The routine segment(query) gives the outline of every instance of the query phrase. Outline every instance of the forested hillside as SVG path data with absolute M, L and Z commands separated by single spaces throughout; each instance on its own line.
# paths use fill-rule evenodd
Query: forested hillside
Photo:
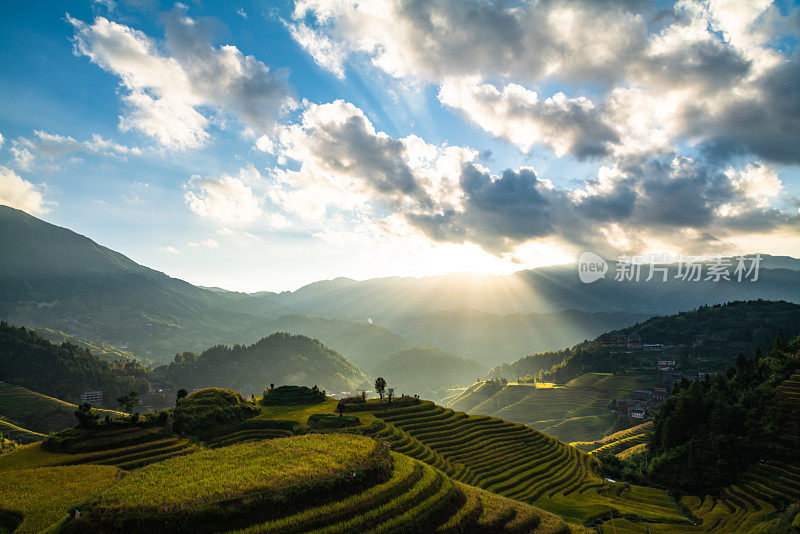
M 676 359 L 680 370 L 686 372 L 697 370 L 711 372 L 723 370 L 734 362 L 738 353 L 754 353 L 757 348 L 767 349 L 779 333 L 789 336 L 800 332 L 800 305 L 783 301 L 749 300 L 710 306 L 702 306 L 695 310 L 662 317 L 656 317 L 622 330 L 609 332 L 608 336 L 637 334 L 643 343 L 669 345 L 673 348 L 666 353 L 670 359 Z M 510 364 L 499 366 L 491 371 L 490 376 L 511 378 L 529 375 L 539 381 L 564 383 L 586 372 L 625 372 L 646 367 L 653 369 L 657 358 L 663 357 L 660 353 L 625 350 L 614 350 L 604 347 L 598 340 L 584 342 L 564 351 L 543 353 L 529 356 Z M 548 368 L 546 363 L 558 361 Z
M 780 386 L 800 369 L 800 335 L 790 345 L 779 339 L 766 355 L 757 354 L 749 359 L 740 353 L 733 367 L 706 380 L 682 383 L 677 391 L 664 405 L 656 417 L 654 430 L 648 446 L 651 456 L 650 474 L 654 480 L 674 488 L 691 492 L 710 491 L 735 483 L 743 472 L 756 462 L 768 460 L 796 460 L 796 442 L 782 439 L 798 419 L 799 414 L 782 414 L 783 406 L 776 398 Z
M 30 330 L 0 322 L 0 379 L 48 395 L 72 402 L 78 402 L 82 391 L 99 389 L 104 392 L 105 405 L 116 408 L 114 399 L 131 391 L 146 392 L 152 379 L 150 371 L 134 360 L 112 361 L 99 358 L 86 349 L 67 343 L 56 345 Z
M 366 377 L 358 368 L 338 353 L 328 348 L 318 341 L 303 336 L 275 333 L 251 345 L 213 346 L 200 354 L 185 352 L 177 355 L 172 363 L 155 369 L 155 374 L 181 387 L 192 389 L 213 386 L 230 388 L 248 395 L 259 394 L 272 383 L 276 385 L 291 384 L 315 384 L 331 393 L 344 391 L 353 392 L 358 388 L 366 385 Z

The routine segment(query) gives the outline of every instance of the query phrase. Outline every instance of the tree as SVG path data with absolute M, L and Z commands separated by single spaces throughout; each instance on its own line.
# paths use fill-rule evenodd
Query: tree
M 138 393 L 135 391 L 130 391 L 129 393 L 118 398 L 117 401 L 123 411 L 127 413 L 132 413 L 135 406 L 137 406 L 139 402 L 138 397 Z
M 381 402 L 383 399 L 384 394 L 386 387 L 386 381 L 383 377 L 378 377 L 375 381 L 375 389 L 378 394 L 379 394 Z
M 391 401 L 394 396 L 394 388 L 388 388 L 387 393 L 388 402 L 391 403 Z
M 188 391 L 184 388 L 182 388 L 178 390 L 176 398 L 176 404 L 178 403 L 184 398 L 188 396 Z
M 86 428 L 94 426 L 99 417 L 99 413 L 95 410 L 92 407 L 89 403 L 82 403 L 75 412 L 75 415 L 79 422 L 80 427 Z

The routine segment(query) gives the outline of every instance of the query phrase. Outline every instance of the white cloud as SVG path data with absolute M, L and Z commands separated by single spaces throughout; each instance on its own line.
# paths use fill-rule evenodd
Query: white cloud
M 430 145 L 415 135 L 395 140 L 384 132 L 377 131 L 362 110 L 350 103 L 338 100 L 328 104 L 308 104 L 299 123 L 279 127 L 277 150 L 279 157 L 300 162 L 300 170 L 276 169 L 272 171 L 279 183 L 270 189 L 270 199 L 285 210 L 303 218 L 319 220 L 325 216 L 329 207 L 339 210 L 369 212 L 373 210 L 372 202 L 379 202 L 392 207 L 406 206 L 412 209 L 435 202 L 447 205 L 457 202 L 458 174 L 462 165 L 475 159 L 478 152 L 460 147 Z
M 747 199 L 753 202 L 759 207 L 769 207 L 770 201 L 779 196 L 783 188 L 782 183 L 775 170 L 767 166 L 755 163 L 751 163 L 746 168 L 742 169 L 728 168 L 725 173 L 730 180 L 737 192 Z
M 243 8 L 238 8 L 237 10 L 237 14 L 243 18 L 247 19 L 248 18 L 248 14 L 246 12 Z
M 0 204 L 13 207 L 35 215 L 43 214 L 49 212 L 49 204 L 45 199 L 39 188 L 30 182 L 23 179 L 12 170 L 0 165 Z
M 309 28 L 308 40 L 328 43 L 326 48 L 337 51 L 336 66 L 348 56 L 367 59 L 390 76 L 440 85 L 440 98 L 486 130 L 527 150 L 535 143 L 547 144 L 559 155 L 611 157 L 645 151 L 643 147 L 666 149 L 687 144 L 697 146 L 714 158 L 726 159 L 743 153 L 778 163 L 800 163 L 800 93 L 791 89 L 800 84 L 800 64 L 791 44 L 800 38 L 797 9 L 784 9 L 767 0 L 682 0 L 664 8 L 645 2 L 546 1 L 500 2 L 435 0 L 421 3 L 411 0 L 376 0 L 366 3 L 353 0 L 297 0 L 293 14 L 294 24 Z M 542 87 L 570 87 L 567 93 L 532 91 Z M 638 109 L 620 105 L 624 99 Z
M 176 248 L 172 246 L 164 246 L 159 249 L 160 250 L 166 253 L 176 255 L 174 254 L 179 254 L 180 251 Z
M 0 147 L 1 149 L 4 143 L 4 138 L 2 134 L 0 132 Z
M 218 242 L 212 238 L 208 238 L 199 242 L 189 242 L 186 244 L 190 247 L 195 248 L 203 247 L 208 248 L 218 248 L 219 246 Z
M 28 149 L 23 146 L 16 145 L 11 147 L 10 151 L 11 151 L 16 167 L 24 171 L 30 171 L 34 162 L 34 155 Z
M 128 111 L 119 118 L 122 131 L 135 130 L 156 140 L 167 149 L 182 150 L 202 147 L 210 138 L 208 127 L 215 114 L 235 117 L 250 130 L 260 132 L 270 130 L 279 111 L 293 103 L 284 73 L 275 72 L 252 56 L 244 55 L 237 47 L 230 45 L 214 47 L 207 38 L 210 31 L 205 22 L 188 17 L 182 7 L 162 16 L 165 23 L 165 39 L 162 44 L 140 31 L 99 16 L 90 24 L 68 17 L 74 28 L 75 53 L 89 57 L 95 64 L 119 77 L 126 92 L 123 96 Z
M 344 62 L 346 58 L 346 52 L 339 44 L 322 33 L 317 31 L 303 23 L 298 23 L 294 24 L 286 24 L 293 39 L 304 49 L 309 53 L 318 65 L 328 70 L 340 79 L 344 79 Z
M 58 159 L 71 154 L 80 153 L 89 153 L 124 159 L 130 156 L 138 156 L 142 154 L 141 148 L 126 146 L 104 138 L 98 134 L 93 134 L 91 139 L 84 141 L 79 141 L 70 136 L 50 133 L 35 129 L 33 138 L 20 138 L 14 141 L 15 146 L 27 151 L 37 156 L 52 160 Z
M 253 188 L 263 186 L 263 179 L 254 167 L 250 166 L 240 169 L 238 176 L 226 175 L 204 178 L 197 176 L 193 177 L 186 185 L 188 189 L 184 197 L 191 211 L 200 216 L 221 224 L 226 227 L 235 226 L 242 226 L 258 220 L 262 215 L 261 200 Z
M 618 139 L 616 132 L 603 116 L 603 110 L 598 108 L 586 97 L 569 98 L 560 92 L 546 99 L 540 99 L 536 93 L 516 84 L 508 84 L 500 91 L 493 85 L 483 84 L 476 78 L 445 79 L 440 88 L 438 97 L 441 102 L 462 112 L 472 121 L 497 137 L 505 139 L 515 144 L 523 151 L 528 152 L 534 144 L 541 143 L 550 146 L 558 157 L 569 154 L 581 157 L 605 155 L 611 151 L 611 147 Z

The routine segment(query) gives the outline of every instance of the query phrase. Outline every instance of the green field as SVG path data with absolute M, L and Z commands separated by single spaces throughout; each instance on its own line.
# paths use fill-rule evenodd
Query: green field
M 40 441 L 46 437 L 46 435 L 30 431 L 0 418 L 0 433 L 7 438 L 21 444 L 26 444 Z
M 373 413 L 383 422 L 372 426 L 369 431 L 377 437 L 389 440 L 393 449 L 436 466 L 457 480 L 518 500 L 529 503 L 562 516 L 568 521 L 580 524 L 596 516 L 611 512 L 637 516 L 652 521 L 688 522 L 665 491 L 605 482 L 597 475 L 597 464 L 594 458 L 562 442 L 523 425 L 485 416 L 475 416 L 443 408 L 428 401 L 415 406 Z
M 77 421 L 74 415 L 77 405 L 38 393 L 25 388 L 0 381 L 0 414 L 10 422 L 25 429 L 39 433 L 47 433 L 60 430 L 74 426 Z M 109 410 L 98 410 L 102 415 L 121 416 L 126 414 Z
M 576 442 L 596 440 L 612 432 L 617 422 L 612 406 L 614 399 L 629 396 L 634 390 L 654 386 L 654 378 L 649 376 L 616 376 L 606 373 L 587 373 L 571 381 L 563 387 L 510 383 L 499 389 L 491 381 L 474 385 L 449 403 L 452 408 L 478 415 L 487 415 L 525 424 L 542 432 L 566 442 Z
M 457 483 L 436 468 L 398 453 L 390 453 L 376 441 L 355 435 L 328 434 L 295 437 L 210 450 L 152 465 L 119 480 L 81 508 L 81 518 L 67 525 L 67 533 L 91 529 L 136 532 L 171 531 L 216 532 L 234 530 L 241 533 L 272 532 L 316 532 L 339 533 L 364 532 L 448 532 L 570 532 L 569 528 L 560 518 L 525 504 Z
M 640 445 L 644 445 L 647 439 L 648 433 L 653 429 L 654 425 L 653 421 L 649 421 L 644 423 L 612 434 L 600 440 L 589 442 L 574 442 L 570 444 L 583 451 L 595 454 L 619 454 L 634 448 Z
M 17 534 L 40 532 L 66 519 L 70 508 L 80 504 L 109 486 L 117 478 L 117 469 L 109 466 L 75 466 L 73 467 L 51 467 L 3 471 L 0 487 L 0 521 L 4 520 L 17 528 L 9 530 Z M 7 532 L 1 526 L 0 531 Z
M 585 532 L 588 524 L 605 532 L 771 532 L 786 532 L 794 517 L 790 503 L 800 500 L 800 463 L 765 461 L 749 470 L 741 481 L 712 496 L 686 496 L 677 504 L 665 490 L 610 481 L 599 476 L 599 462 L 591 455 L 522 424 L 450 410 L 427 401 L 401 406 L 373 401 L 356 413 L 362 426 L 314 434 L 308 418 L 316 414 L 333 415 L 338 402 L 330 398 L 316 405 L 260 406 L 261 415 L 223 425 L 197 443 L 158 428 L 127 427 L 93 433 L 80 444 L 89 451 L 71 454 L 47 452 L 37 442 L 0 456 L 0 475 L 5 482 L 25 472 L 79 473 L 91 465 L 125 475 L 108 484 L 103 477 L 77 491 L 81 502 L 48 499 L 46 491 L 35 492 L 21 504 L 0 506 L 0 528 L 5 522 L 24 520 L 29 525 L 51 525 L 65 519 L 68 508 L 77 503 L 82 517 L 65 525 L 67 533 L 88 530 L 138 532 L 183 531 L 204 532 L 428 532 Z M 579 446 L 587 451 L 629 454 L 641 448 L 650 424 L 643 424 Z M 800 372 L 782 385 L 775 400 L 788 411 L 787 447 L 797 446 L 800 434 L 791 423 L 800 411 Z

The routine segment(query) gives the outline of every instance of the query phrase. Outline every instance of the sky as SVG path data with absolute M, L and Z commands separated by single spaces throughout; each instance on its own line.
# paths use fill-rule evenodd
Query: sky
M 683 0 L 678 2 L 623 0 L 532 1 L 436 0 L 321 0 L 164 3 L 156 0 L 1 3 L 0 23 L 0 202 L 87 236 L 144 264 L 193 283 L 241 291 L 290 290 L 313 281 L 338 277 L 423 276 L 465 271 L 497 274 L 572 261 L 584 250 L 612 258 L 624 254 L 731 254 L 760 252 L 800 257 L 800 7 L 796 1 Z

